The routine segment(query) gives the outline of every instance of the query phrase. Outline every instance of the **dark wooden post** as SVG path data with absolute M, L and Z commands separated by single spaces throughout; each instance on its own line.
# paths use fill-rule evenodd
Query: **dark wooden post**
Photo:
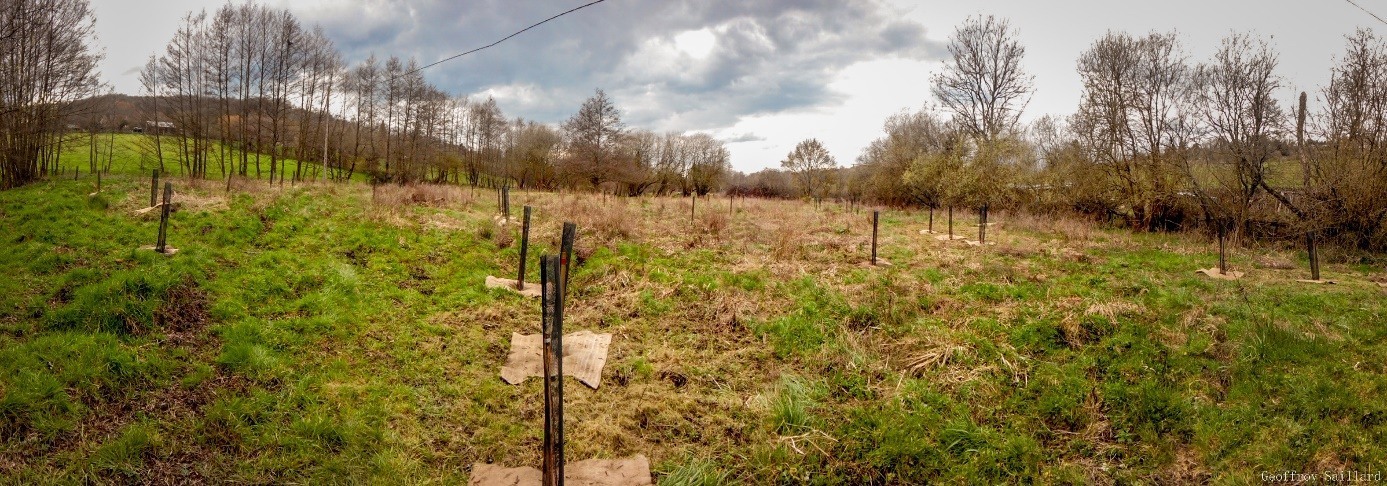
M 159 172 L 157 168 L 152 171 L 151 182 L 151 192 L 150 199 L 151 197 L 150 207 L 156 206 L 158 202 L 157 198 L 158 196 L 158 180 Z
M 560 270 L 560 259 L 545 255 L 541 260 L 543 362 L 544 370 L 544 398 L 545 412 L 542 455 L 543 459 L 543 485 L 548 486 L 563 485 L 564 472 L 562 346 L 563 285 Z
M 928 230 L 929 233 L 933 234 L 933 223 L 934 207 L 929 207 Z
M 1317 281 L 1321 279 L 1319 260 L 1317 250 L 1317 236 L 1315 230 L 1310 230 L 1306 234 L 1308 255 L 1312 275 L 1312 279 Z
M 518 275 L 516 287 L 517 290 L 523 290 L 526 271 L 528 236 L 530 228 L 531 213 L 532 209 L 529 205 L 523 207 L 523 213 L 522 232 L 520 244 L 520 258 Z
M 1217 234 L 1219 246 L 1219 262 L 1218 262 L 1220 274 L 1226 274 L 1227 269 L 1226 250 L 1226 231 L 1225 226 L 1222 221 L 1219 221 L 1217 230 Z
M 879 215 L 879 211 L 874 210 L 872 220 L 873 227 L 872 228 L 871 265 L 877 265 L 877 247 L 878 235 Z
M 565 292 L 569 281 L 574 242 L 576 237 L 576 224 L 571 222 L 564 222 L 562 232 L 560 254 L 559 258 L 561 267 L 560 272 Z
M 697 195 L 696 192 L 691 194 L 691 222 L 695 221 L 695 215 Z
M 95 174 L 96 174 L 96 192 L 100 192 L 101 188 L 101 171 L 98 169 Z
M 157 240 L 156 251 L 160 253 L 166 253 L 166 237 L 168 220 L 170 212 L 172 192 L 172 187 L 170 182 L 165 182 L 163 194 L 163 203 L 161 209 L 161 215 Z
M 953 208 L 951 204 L 948 208 L 948 232 L 949 240 L 952 240 L 954 235 L 953 228 Z
M 980 208 L 979 236 L 980 243 L 985 243 L 987 226 L 988 212 L 989 207 L 986 203 Z

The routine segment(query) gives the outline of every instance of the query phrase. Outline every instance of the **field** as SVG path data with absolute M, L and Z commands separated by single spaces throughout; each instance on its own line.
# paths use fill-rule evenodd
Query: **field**
M 993 212 L 986 247 L 923 236 L 927 212 L 883 210 L 880 252 L 891 266 L 868 266 L 871 216 L 839 205 L 715 197 L 699 200 L 692 218 L 688 199 L 514 192 L 511 204 L 534 206 L 530 269 L 556 246 L 563 220 L 580 226 L 565 327 L 615 334 L 600 390 L 566 382 L 568 460 L 646 454 L 660 484 L 782 483 L 1252 483 L 1264 472 L 1376 472 L 1387 466 L 1387 301 L 1382 258 L 1326 249 L 1325 275 L 1338 285 L 1298 284 L 1308 274 L 1303 254 L 1275 247 L 1234 248 L 1230 265 L 1249 274 L 1237 281 L 1211 280 L 1192 272 L 1216 263 L 1215 245 L 1197 235 L 1137 234 L 1066 219 Z M 540 380 L 510 387 L 498 378 L 512 332 L 538 332 L 539 303 L 481 285 L 487 274 L 514 278 L 518 225 L 498 226 L 495 191 L 454 187 L 239 183 L 229 195 L 221 183 L 173 178 L 180 205 L 170 221 L 171 257 L 138 248 L 154 243 L 158 217 L 134 213 L 148 204 L 148 175 L 127 159 L 94 195 L 93 178 L 65 178 L 0 193 L 0 462 L 0 483 L 143 482 L 465 483 L 473 462 L 538 466 L 542 415 Z M 975 215 L 958 213 L 955 231 L 975 236 Z

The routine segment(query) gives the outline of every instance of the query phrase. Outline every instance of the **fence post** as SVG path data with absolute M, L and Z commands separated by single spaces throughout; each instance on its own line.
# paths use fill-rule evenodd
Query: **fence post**
M 502 201 L 502 209 L 503 221 L 509 222 L 509 197 L 508 185 L 503 185 L 501 189 Z
M 690 221 L 693 222 L 695 219 L 696 203 L 697 197 L 697 193 L 695 192 L 691 194 L 691 217 Z
M 1317 236 L 1314 230 L 1310 230 L 1306 234 L 1308 255 L 1312 275 L 1312 279 L 1317 281 L 1321 279 L 1320 268 L 1317 249 Z
M 541 258 L 542 300 L 542 324 L 545 415 L 543 441 L 543 485 L 554 486 L 563 484 L 564 457 L 563 442 L 562 341 L 563 286 L 558 258 L 547 255 Z
M 989 204 L 985 204 L 980 208 L 979 237 L 979 243 L 985 243 L 986 239 L 986 235 Z
M 151 179 L 151 184 L 150 207 L 156 206 L 158 202 L 157 198 L 158 196 L 158 179 L 159 173 L 158 169 L 153 169 Z
M 576 224 L 571 222 L 564 222 L 562 232 L 560 254 L 559 258 L 560 264 L 560 274 L 565 293 L 569 280 L 574 243 L 576 236 Z
M 1227 270 L 1226 251 L 1226 246 L 1225 242 L 1226 238 L 1226 232 L 1223 221 L 1219 221 L 1217 232 L 1219 247 L 1219 259 L 1218 263 L 1219 267 L 1219 271 L 1221 275 L 1226 274 Z
M 523 207 L 523 218 L 519 257 L 520 257 L 518 277 L 516 287 L 517 290 L 523 291 L 526 271 L 528 239 L 530 228 L 531 213 L 532 209 L 529 205 Z
M 877 265 L 877 247 L 878 235 L 879 211 L 874 210 L 872 220 L 872 235 L 871 258 L 871 265 Z
M 170 182 L 165 182 L 163 194 L 163 203 L 161 209 L 161 215 L 157 240 L 156 251 L 160 253 L 166 253 L 166 236 L 168 220 L 170 211 L 172 192 L 172 187 Z
M 953 208 L 951 204 L 948 208 L 948 232 L 949 240 L 952 240 L 954 235 L 953 226 Z

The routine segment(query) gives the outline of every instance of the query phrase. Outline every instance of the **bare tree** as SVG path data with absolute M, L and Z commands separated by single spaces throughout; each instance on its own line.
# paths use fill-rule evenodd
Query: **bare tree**
M 1022 70 L 1021 63 L 1025 50 L 1016 38 L 1018 32 L 1011 27 L 1009 21 L 990 16 L 970 18 L 955 30 L 948 45 L 950 56 L 943 71 L 932 77 L 932 92 L 941 105 L 954 114 L 955 122 L 974 137 L 991 142 L 1014 128 L 1033 91 L 1033 77 Z
M 1125 33 L 1109 32 L 1080 56 L 1077 67 L 1085 90 L 1071 127 L 1094 163 L 1093 171 L 1110 187 L 1105 190 L 1091 191 L 1089 195 L 1112 194 L 1114 199 L 1103 204 L 1115 212 L 1120 207 L 1126 207 L 1133 227 L 1150 230 L 1169 226 L 1177 207 L 1175 197 L 1180 165 L 1197 133 L 1193 105 L 1195 97 L 1193 69 L 1188 65 L 1175 33 L 1161 34 L 1153 33 L 1139 39 Z
M 58 143 L 65 128 L 64 119 L 75 114 L 78 108 L 77 101 L 96 94 L 101 86 L 96 73 L 96 66 L 102 55 L 93 45 L 95 19 L 86 0 L 10 0 L 0 4 L 0 57 L 0 188 L 12 188 L 34 181 L 50 169 L 46 164 L 56 164 L 56 159 L 44 157 L 50 146 Z
M 1387 193 L 1387 41 L 1367 29 L 1361 29 L 1347 38 L 1346 52 L 1332 70 L 1330 84 L 1323 90 L 1324 108 L 1319 120 L 1325 141 L 1324 148 L 1309 156 L 1306 181 L 1317 188 L 1314 196 L 1322 201 L 1323 210 L 1318 215 L 1324 227 L 1353 236 L 1356 246 L 1366 249 L 1387 247 L 1387 199 L 1381 196 Z
M 568 140 L 569 148 L 579 165 L 578 170 L 594 188 L 612 178 L 612 162 L 618 142 L 626 131 L 617 108 L 603 90 L 597 89 L 595 94 L 584 102 L 578 111 L 562 125 Z
M 796 181 L 805 195 L 816 200 L 822 198 L 829 187 L 828 180 L 832 170 L 837 167 L 836 160 L 817 139 L 812 138 L 799 142 L 781 163 L 781 167 L 793 174 Z
M 1234 34 L 1224 39 L 1211 62 L 1199 66 L 1197 74 L 1201 115 L 1213 138 L 1211 168 L 1206 173 L 1212 181 L 1206 182 L 1205 175 L 1188 168 L 1187 173 L 1206 213 L 1224 232 L 1236 223 L 1245 227 L 1250 218 L 1251 205 L 1260 190 L 1267 189 L 1268 163 L 1277 152 L 1276 143 L 1284 122 L 1284 114 L 1273 97 L 1282 84 L 1276 74 L 1277 56 L 1264 41 L 1245 34 Z

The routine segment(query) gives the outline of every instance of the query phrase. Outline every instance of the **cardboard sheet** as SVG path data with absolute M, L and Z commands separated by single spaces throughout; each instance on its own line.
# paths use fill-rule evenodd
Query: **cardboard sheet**
M 600 386 L 601 374 L 606 361 L 612 338 L 611 334 L 596 334 L 589 331 L 580 331 L 563 335 L 563 371 L 565 375 L 573 377 L 595 390 Z M 530 377 L 541 377 L 543 373 L 543 360 L 542 356 L 543 342 L 540 334 L 523 335 L 518 333 L 512 333 L 510 354 L 500 373 L 502 379 L 512 385 L 520 384 Z
M 485 282 L 486 288 L 502 288 L 519 293 L 523 296 L 537 298 L 542 296 L 542 286 L 537 282 L 526 282 L 522 291 L 516 289 L 517 280 L 491 276 L 487 276 Z
M 1217 267 L 1212 267 L 1212 268 L 1196 270 L 1196 273 L 1201 273 L 1212 278 L 1226 280 L 1236 280 L 1244 276 L 1244 272 L 1228 271 L 1225 273 L 1221 273 Z
M 624 459 L 591 459 L 565 464 L 564 484 L 578 486 L 646 486 L 653 485 L 648 459 L 640 454 Z M 539 469 L 531 467 L 508 468 L 492 464 L 477 463 L 473 466 L 468 486 L 526 486 L 542 484 L 542 473 Z

